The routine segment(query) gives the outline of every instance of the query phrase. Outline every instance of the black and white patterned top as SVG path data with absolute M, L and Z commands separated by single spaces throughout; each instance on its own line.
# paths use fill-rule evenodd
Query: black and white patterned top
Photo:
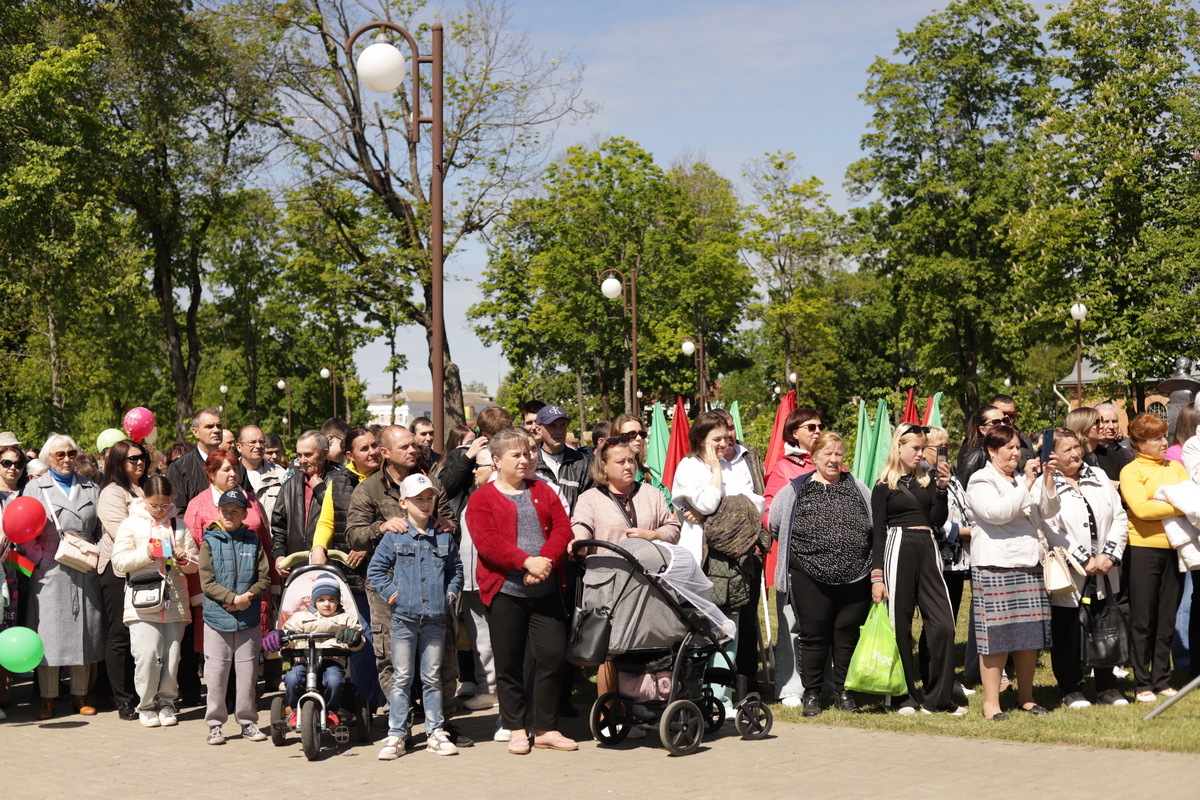
M 845 478 L 837 483 L 828 485 L 814 479 L 805 483 L 797 499 L 789 543 L 789 558 L 816 580 L 831 585 L 844 585 L 866 577 L 871 564 L 872 530 L 864 499 L 854 481 Z

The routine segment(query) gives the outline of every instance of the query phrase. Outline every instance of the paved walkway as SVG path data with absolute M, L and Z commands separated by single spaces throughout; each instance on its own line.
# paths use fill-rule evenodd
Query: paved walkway
M 222 747 L 207 746 L 200 709 L 186 712 L 177 728 L 146 730 L 109 712 L 88 718 L 71 715 L 38 725 L 27 704 L 0 726 L 0 799 L 13 800 L 56 798 L 102 798 L 114 800 L 205 798 L 360 798 L 390 796 L 441 798 L 541 797 L 768 798 L 1023 798 L 1200 798 L 1200 756 L 992 742 L 777 723 L 768 740 L 741 741 L 730 723 L 691 757 L 670 757 L 653 736 L 605 749 L 588 740 L 574 754 L 539 750 L 522 757 L 508 755 L 505 744 L 490 742 L 495 712 L 481 712 L 455 721 L 481 743 L 454 757 L 436 757 L 418 749 L 393 762 L 377 761 L 378 744 L 328 747 L 317 762 L 306 762 L 294 735 L 284 748 L 232 738 Z M 585 723 L 572 719 L 566 732 L 586 738 Z

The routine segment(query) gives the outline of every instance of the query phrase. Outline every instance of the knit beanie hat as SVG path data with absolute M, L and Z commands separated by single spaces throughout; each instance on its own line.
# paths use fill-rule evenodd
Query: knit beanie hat
M 335 580 L 331 578 L 321 577 L 313 584 L 310 596 L 314 606 L 317 599 L 323 596 L 332 595 L 339 604 L 341 600 L 341 591 L 339 583 Z

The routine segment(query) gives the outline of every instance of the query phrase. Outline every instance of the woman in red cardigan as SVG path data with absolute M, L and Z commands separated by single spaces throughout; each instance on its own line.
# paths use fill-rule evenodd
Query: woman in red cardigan
M 488 444 L 496 470 L 496 480 L 478 489 L 471 497 L 464 514 L 478 555 L 476 575 L 487 617 L 497 675 L 497 688 L 502 726 L 511 731 L 509 753 L 527 754 L 532 745 L 525 727 L 524 658 L 528 640 L 534 657 L 535 734 L 532 746 L 540 749 L 577 750 L 577 744 L 557 730 L 562 667 L 566 647 L 565 610 L 563 602 L 563 568 L 573 530 L 558 494 L 543 481 L 532 479 L 535 463 L 533 439 L 522 429 L 511 428 L 494 435 Z

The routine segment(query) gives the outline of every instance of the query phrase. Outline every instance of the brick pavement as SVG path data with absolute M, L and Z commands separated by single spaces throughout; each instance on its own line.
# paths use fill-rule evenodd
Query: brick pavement
M 325 749 L 317 763 L 305 761 L 296 736 L 284 748 L 232 738 L 222 747 L 207 747 L 200 709 L 186 711 L 177 728 L 146 730 L 109 712 L 93 717 L 64 716 L 39 726 L 27 704 L 0 725 L 0 799 L 13 800 L 56 798 L 89 799 L 290 797 L 301 798 L 377 797 L 417 792 L 426 797 L 485 798 L 505 796 L 575 798 L 608 797 L 904 798 L 969 797 L 973 800 L 1032 796 L 1039 798 L 1200 798 L 1200 756 L 992 742 L 777 723 L 770 738 L 757 742 L 741 741 L 729 724 L 691 757 L 670 757 L 653 736 L 605 749 L 587 740 L 576 753 L 537 751 L 522 757 L 508 755 L 503 744 L 489 741 L 496 712 L 481 712 L 455 719 L 465 732 L 483 741 L 455 757 L 439 758 L 418 749 L 391 763 L 376 760 L 377 743 Z M 563 726 L 568 733 L 586 738 L 585 722 L 573 719 Z

